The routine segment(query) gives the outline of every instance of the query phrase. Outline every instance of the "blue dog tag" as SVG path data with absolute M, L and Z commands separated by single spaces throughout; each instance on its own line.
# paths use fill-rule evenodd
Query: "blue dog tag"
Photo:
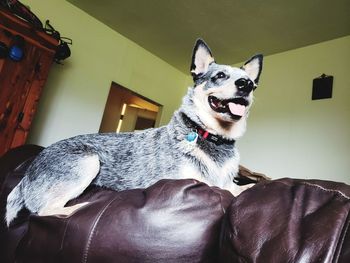
M 199 135 L 195 132 L 191 132 L 186 136 L 186 140 L 189 142 L 195 142 L 197 140 L 198 136 Z

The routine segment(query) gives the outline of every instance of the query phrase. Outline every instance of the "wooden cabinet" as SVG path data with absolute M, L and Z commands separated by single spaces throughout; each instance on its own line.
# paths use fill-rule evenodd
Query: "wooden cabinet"
M 52 64 L 58 43 L 58 41 L 41 30 L 34 29 L 30 24 L 6 11 L 0 8 L 0 41 L 9 47 L 15 44 L 15 41 L 22 40 L 23 46 L 23 58 L 19 61 L 14 61 L 8 56 L 4 58 L 0 58 L 0 156 L 10 149 L 25 143 L 37 106 L 41 93 L 48 75 L 49 70 Z

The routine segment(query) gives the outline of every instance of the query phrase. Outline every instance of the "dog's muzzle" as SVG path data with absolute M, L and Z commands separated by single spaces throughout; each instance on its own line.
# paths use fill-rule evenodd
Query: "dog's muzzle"
M 235 98 L 222 100 L 214 96 L 209 96 L 208 99 L 209 104 L 212 109 L 216 112 L 221 113 L 228 113 L 234 120 L 238 120 L 245 115 L 246 111 L 246 108 L 249 104 L 248 100 L 242 97 Z

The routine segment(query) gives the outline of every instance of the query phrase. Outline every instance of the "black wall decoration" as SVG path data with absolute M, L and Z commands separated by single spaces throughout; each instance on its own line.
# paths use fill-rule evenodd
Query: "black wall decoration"
M 324 74 L 321 75 L 321 76 L 314 79 L 313 80 L 312 96 L 312 100 L 316 100 L 323 99 L 332 98 L 332 92 L 333 80 L 333 76 L 328 76 Z

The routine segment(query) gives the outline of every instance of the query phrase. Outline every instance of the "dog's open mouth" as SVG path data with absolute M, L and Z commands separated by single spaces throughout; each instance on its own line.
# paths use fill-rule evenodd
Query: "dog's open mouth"
M 238 120 L 243 116 L 245 115 L 246 109 L 246 108 L 249 104 L 249 103 L 246 99 L 242 97 L 230 99 L 221 100 L 214 96 L 209 96 L 208 99 L 209 104 L 212 109 L 216 112 L 223 113 L 229 113 L 233 119 Z

